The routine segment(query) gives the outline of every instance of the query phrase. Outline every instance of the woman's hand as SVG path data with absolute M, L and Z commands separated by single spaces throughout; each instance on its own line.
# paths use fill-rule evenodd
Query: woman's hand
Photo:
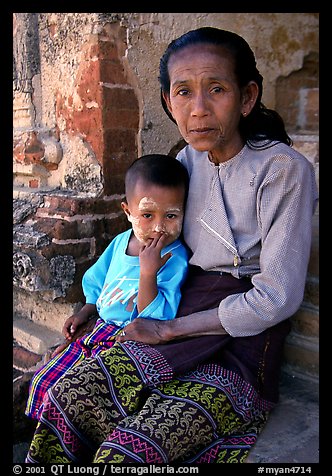
M 133 340 L 142 342 L 148 344 L 164 344 L 172 340 L 190 337 L 195 337 L 207 335 L 226 335 L 227 331 L 222 326 L 218 316 L 218 308 L 201 311 L 167 321 L 163 321 L 154 319 L 136 318 L 129 324 L 116 336 L 116 341 L 120 342 L 124 342 L 128 340 Z M 125 335 L 121 335 L 124 331 Z
M 148 344 L 158 344 L 165 343 L 169 340 L 165 337 L 167 333 L 167 326 L 169 325 L 169 321 L 164 321 L 141 318 L 136 318 L 130 323 L 125 327 L 122 330 L 117 336 L 115 340 L 118 342 L 124 342 L 130 340 L 139 341 Z M 124 333 L 126 335 L 121 335 Z

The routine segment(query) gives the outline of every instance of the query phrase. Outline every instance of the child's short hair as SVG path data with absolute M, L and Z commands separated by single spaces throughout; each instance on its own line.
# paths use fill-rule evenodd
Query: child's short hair
M 127 196 L 134 188 L 138 180 L 141 180 L 156 185 L 167 187 L 178 187 L 183 186 L 185 190 L 185 200 L 187 196 L 189 184 L 189 178 L 187 170 L 183 164 L 172 156 L 161 154 L 152 154 L 142 156 L 135 160 L 128 168 L 125 177 L 125 187 Z

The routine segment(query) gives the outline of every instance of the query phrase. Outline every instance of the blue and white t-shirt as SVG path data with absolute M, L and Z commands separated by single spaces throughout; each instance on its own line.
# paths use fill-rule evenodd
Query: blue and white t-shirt
M 154 319 L 169 320 L 175 317 L 181 297 L 181 287 L 187 275 L 188 267 L 188 253 L 186 247 L 179 239 L 162 249 L 161 255 L 171 252 L 172 256 L 158 272 L 157 277 L 158 294 L 155 298 L 142 312 L 138 314 L 136 302 L 138 290 L 140 266 L 138 256 L 130 256 L 125 253 L 133 229 L 129 229 L 115 237 L 96 262 L 85 272 L 82 282 L 83 291 L 86 298 L 86 303 L 95 304 L 99 315 L 106 323 L 113 323 L 122 327 L 130 322 L 136 317 L 142 317 Z

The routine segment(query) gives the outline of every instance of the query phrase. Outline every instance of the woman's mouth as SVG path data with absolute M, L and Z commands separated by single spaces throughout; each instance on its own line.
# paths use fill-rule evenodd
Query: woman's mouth
M 199 135 L 204 135 L 215 131 L 214 130 L 213 128 L 203 127 L 205 128 L 199 128 L 191 129 L 190 132 L 191 133 Z

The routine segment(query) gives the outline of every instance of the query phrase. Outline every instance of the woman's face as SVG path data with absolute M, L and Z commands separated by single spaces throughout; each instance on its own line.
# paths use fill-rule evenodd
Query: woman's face
M 170 80 L 170 95 L 164 95 L 166 103 L 176 122 L 183 138 L 195 149 L 199 151 L 210 151 L 210 156 L 221 162 L 236 154 L 243 146 L 243 142 L 240 136 L 238 128 L 241 114 L 250 112 L 254 104 L 250 105 L 250 89 L 241 92 L 234 73 L 234 62 L 229 52 L 224 47 L 208 44 L 201 44 L 197 45 L 190 45 L 175 53 L 169 59 L 168 68 Z

